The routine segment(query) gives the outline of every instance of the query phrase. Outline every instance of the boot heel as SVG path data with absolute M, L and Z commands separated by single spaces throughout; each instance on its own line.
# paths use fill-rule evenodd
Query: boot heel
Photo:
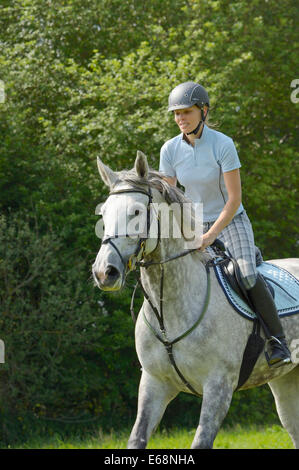
M 279 367 L 283 365 L 291 363 L 291 355 L 286 343 L 285 336 L 274 337 L 276 336 L 272 336 L 266 340 L 265 351 L 265 356 L 268 363 L 269 367 Z M 268 344 L 271 350 L 269 355 L 267 348 Z

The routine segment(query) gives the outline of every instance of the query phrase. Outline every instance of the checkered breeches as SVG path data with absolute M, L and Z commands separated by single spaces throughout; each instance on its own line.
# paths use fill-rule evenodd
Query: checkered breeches
M 245 211 L 243 212 L 235 216 L 232 220 L 222 231 L 217 238 L 221 240 L 225 245 L 226 248 L 229 252 L 237 261 L 239 265 L 245 289 L 249 289 L 254 286 L 257 277 L 256 262 L 256 250 L 253 231 L 250 221 Z M 203 231 L 205 234 L 214 223 L 204 223 Z

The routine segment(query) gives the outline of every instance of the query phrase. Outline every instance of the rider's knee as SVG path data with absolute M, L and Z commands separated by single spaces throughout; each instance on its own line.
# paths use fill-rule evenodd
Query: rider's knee
M 242 281 L 245 288 L 247 290 L 251 289 L 255 284 L 257 279 L 257 275 L 253 274 L 243 277 Z

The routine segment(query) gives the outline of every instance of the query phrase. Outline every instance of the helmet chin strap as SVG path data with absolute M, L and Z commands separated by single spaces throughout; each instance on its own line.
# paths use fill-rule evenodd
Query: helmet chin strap
M 201 109 L 201 120 L 196 128 L 192 131 L 188 133 L 187 134 L 187 135 L 194 134 L 196 135 L 198 132 L 202 123 L 204 123 L 206 116 L 204 115 L 204 111 L 202 107 Z

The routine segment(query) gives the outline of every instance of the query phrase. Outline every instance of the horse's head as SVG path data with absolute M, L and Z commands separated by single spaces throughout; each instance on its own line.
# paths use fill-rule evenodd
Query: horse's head
M 101 247 L 92 268 L 93 276 L 98 287 L 104 290 L 119 290 L 124 284 L 126 274 L 133 269 L 136 261 L 155 250 L 158 238 L 158 220 L 151 203 L 153 198 L 153 192 L 147 181 L 149 170 L 146 156 L 138 150 L 134 169 L 126 173 L 129 180 L 131 176 L 139 184 L 131 184 L 120 177 L 123 173 L 114 172 L 98 158 L 98 169 L 103 182 L 109 187 L 110 193 L 108 198 L 100 209 L 104 224 L 104 233 Z

